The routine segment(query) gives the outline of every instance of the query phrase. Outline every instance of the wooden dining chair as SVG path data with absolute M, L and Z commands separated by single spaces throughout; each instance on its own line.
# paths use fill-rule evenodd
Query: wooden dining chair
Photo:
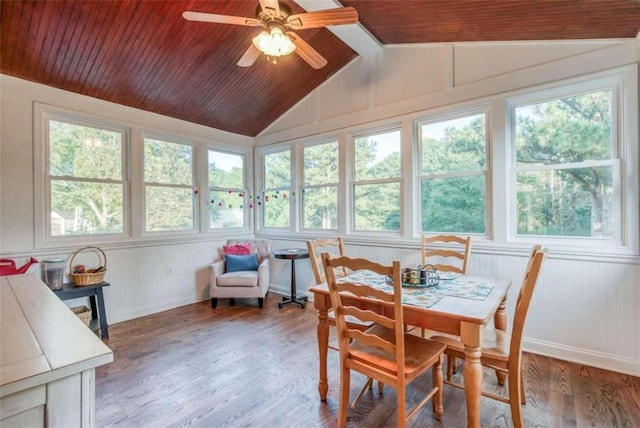
M 338 256 L 344 256 L 345 254 L 343 239 L 339 237 L 337 238 L 323 238 L 315 240 L 310 240 L 306 241 L 307 246 L 310 257 L 310 260 L 316 283 L 318 285 L 326 283 L 326 276 L 322 264 L 321 253 L 326 252 Z M 357 319 L 348 318 L 347 321 L 349 328 L 356 328 L 363 331 L 371 327 L 373 323 L 369 322 L 364 323 Z M 343 266 L 334 270 L 335 277 L 343 277 L 347 275 L 347 271 Z M 334 311 L 329 311 L 328 318 L 329 325 L 336 326 Z M 335 346 L 329 345 L 329 349 L 338 350 Z
M 456 372 L 456 358 L 447 358 L 447 366 L 446 379 L 450 382 L 453 374 Z M 542 250 L 542 246 L 536 243 L 532 248 L 529 254 L 528 261 L 527 265 L 525 269 L 525 273 L 529 271 L 531 264 L 534 259 L 533 255 L 538 251 Z M 499 385 L 503 385 L 506 378 L 507 373 L 503 371 L 496 370 L 496 374 L 497 380 Z M 460 340 L 458 336 L 452 335 L 447 334 L 446 336 L 455 340 Z M 523 391 L 521 399 L 521 403 L 524 404 L 526 402 Z M 431 337 L 435 335 L 431 334 L 426 337 Z M 435 334 L 436 335 L 441 336 L 442 334 Z M 521 384 L 523 384 L 522 379 L 521 380 Z
M 482 391 L 482 395 L 510 404 L 514 427 L 518 428 L 523 426 L 522 410 L 521 405 L 525 403 L 522 370 L 522 338 L 526 317 L 543 262 L 547 254 L 548 250 L 536 245 L 532 250 L 519 293 L 515 309 L 513 329 L 511 335 L 503 331 L 490 328 L 485 328 L 481 354 L 481 365 L 507 373 L 508 383 L 508 398 Z M 430 338 L 447 346 L 446 352 L 448 360 L 457 358 L 464 359 L 464 346 L 460 340 L 449 336 L 434 336 Z M 457 387 L 464 388 L 464 386 L 451 381 L 450 375 L 448 372 L 446 383 Z
M 316 284 L 318 285 L 326 283 L 326 278 L 321 258 L 321 253 L 326 252 L 338 256 L 345 256 L 345 248 L 343 240 L 340 236 L 336 238 L 322 238 L 315 240 L 310 240 L 306 241 L 308 252 L 310 256 L 310 261 Z M 347 318 L 348 328 L 357 329 L 364 331 L 374 324 L 370 322 L 364 323 L 357 319 L 353 318 Z M 352 403 L 352 408 L 355 408 L 367 389 L 371 390 L 373 387 L 373 382 L 370 377 L 366 383 Z M 334 311 L 329 311 L 328 316 L 328 325 L 335 327 L 336 325 Z M 343 267 L 334 270 L 336 277 L 343 277 L 347 275 L 347 270 Z M 378 387 L 380 395 L 383 391 L 383 384 L 379 382 Z M 330 344 L 327 346 L 333 350 L 338 351 L 337 347 Z
M 343 239 L 340 237 L 335 238 L 321 238 L 314 240 L 310 240 L 306 241 L 307 247 L 310 257 L 311 264 L 316 284 L 326 283 L 326 278 L 322 264 L 321 255 L 322 252 L 327 252 L 334 255 L 342 256 L 346 255 L 344 243 Z M 336 272 L 336 276 L 346 276 L 347 272 L 345 268 L 339 268 Z
M 429 264 L 433 265 L 438 271 L 445 272 L 450 272 L 462 274 L 466 274 L 469 257 L 471 249 L 471 237 L 464 238 L 454 235 L 441 235 L 429 236 L 423 235 L 421 241 L 421 267 Z M 422 337 L 427 337 L 434 332 L 421 328 L 420 333 Z M 455 368 L 455 360 L 453 364 Z
M 397 426 L 402 427 L 432 398 L 436 419 L 440 420 L 443 413 L 443 401 L 442 386 L 443 382 L 442 367 L 443 356 L 446 346 L 440 343 L 405 333 L 401 295 L 401 273 L 399 261 L 394 261 L 390 267 L 362 259 L 356 259 L 343 256 L 333 258 L 327 253 L 322 253 L 322 259 L 332 304 L 336 317 L 340 355 L 340 389 L 338 426 L 342 427 L 346 425 L 349 399 L 351 369 L 395 388 L 397 393 Z M 391 293 L 366 285 L 337 280 L 334 269 L 343 267 L 353 271 L 367 270 L 392 278 L 393 289 Z M 431 367 L 433 371 L 433 387 L 419 403 L 409 412 L 406 408 L 406 387 Z M 346 321 L 347 315 L 375 325 L 365 331 L 349 328 Z M 358 308 L 358 304 L 367 305 L 367 310 Z
M 429 236 L 423 235 L 421 243 L 421 266 L 428 264 L 434 265 L 437 270 L 447 272 L 466 274 L 469 257 L 471 249 L 471 237 L 464 238 L 453 235 L 439 235 Z M 458 260 L 449 260 L 452 258 Z M 455 264 L 450 263 L 455 261 Z

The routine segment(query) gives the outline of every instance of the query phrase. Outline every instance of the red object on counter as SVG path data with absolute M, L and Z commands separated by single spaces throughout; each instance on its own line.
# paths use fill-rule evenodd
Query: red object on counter
M 10 259 L 0 259 L 0 276 L 14 275 L 26 273 L 29 267 L 33 264 L 38 262 L 38 260 L 32 257 L 31 257 L 29 261 L 22 266 L 17 268 L 14 260 Z

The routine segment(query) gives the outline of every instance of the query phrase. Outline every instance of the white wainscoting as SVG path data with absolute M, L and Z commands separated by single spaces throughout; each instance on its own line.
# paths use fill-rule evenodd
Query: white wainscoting
M 209 266 L 218 255 L 218 249 L 225 241 L 208 242 L 177 244 L 106 251 L 110 266 L 106 279 L 112 285 L 104 289 L 108 320 L 111 324 L 209 299 Z

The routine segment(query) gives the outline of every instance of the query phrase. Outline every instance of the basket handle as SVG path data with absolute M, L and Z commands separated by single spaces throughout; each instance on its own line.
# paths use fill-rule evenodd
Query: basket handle
M 75 258 L 81 251 L 89 249 L 95 249 L 99 251 L 101 253 L 104 264 L 103 262 L 102 267 L 103 265 L 105 272 L 107 269 L 107 259 L 105 254 L 103 250 L 98 247 L 92 246 L 87 246 L 82 248 L 81 248 L 74 252 L 73 256 L 70 258 L 69 263 L 69 271 L 72 272 L 73 270 L 73 262 Z

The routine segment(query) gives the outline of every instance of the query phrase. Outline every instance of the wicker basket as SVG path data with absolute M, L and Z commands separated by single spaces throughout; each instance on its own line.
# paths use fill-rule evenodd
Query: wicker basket
M 88 246 L 77 250 L 69 260 L 69 275 L 76 286 L 85 286 L 97 284 L 103 281 L 107 270 L 107 261 L 105 253 L 99 247 Z M 88 249 L 95 249 L 99 251 L 102 257 L 101 265 L 104 269 L 99 272 L 91 273 L 87 272 L 83 273 L 73 273 L 73 263 L 76 256 L 82 251 Z
M 92 313 L 90 309 L 88 307 L 84 306 L 80 306 L 78 307 L 74 307 L 70 308 L 73 313 L 86 325 L 88 326 L 90 324 Z

